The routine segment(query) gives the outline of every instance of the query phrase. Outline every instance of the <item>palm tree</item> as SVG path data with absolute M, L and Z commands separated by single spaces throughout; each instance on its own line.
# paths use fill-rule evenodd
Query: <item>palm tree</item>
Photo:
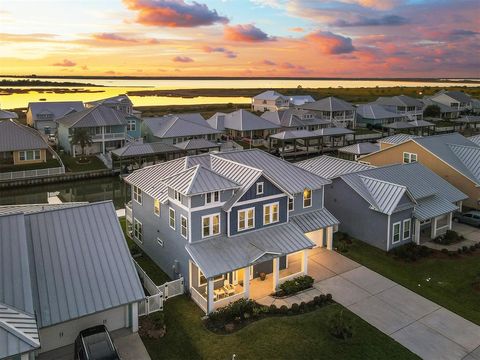
M 85 147 L 92 145 L 92 139 L 90 134 L 86 128 L 76 128 L 74 132 L 70 141 L 72 145 L 78 145 L 81 147 L 82 151 L 82 156 L 84 156 L 84 151 Z

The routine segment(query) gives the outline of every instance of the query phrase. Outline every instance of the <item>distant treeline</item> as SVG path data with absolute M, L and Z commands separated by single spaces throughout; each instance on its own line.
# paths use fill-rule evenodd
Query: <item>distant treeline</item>
M 39 87 L 40 86 L 53 86 L 58 87 L 62 86 L 69 87 L 97 87 L 102 85 L 97 85 L 89 83 L 64 82 L 57 82 L 41 80 L 21 79 L 12 80 L 6 79 L 2 79 L 4 80 L 0 80 L 0 86 L 4 87 L 11 86 Z

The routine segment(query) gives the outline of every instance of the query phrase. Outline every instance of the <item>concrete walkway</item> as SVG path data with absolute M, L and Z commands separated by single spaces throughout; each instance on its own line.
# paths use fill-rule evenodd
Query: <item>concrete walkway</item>
M 456 250 L 465 246 L 469 247 L 476 244 L 476 243 L 480 243 L 480 229 L 466 224 L 453 222 L 452 230 L 456 231 L 459 234 L 464 236 L 465 240 L 454 244 L 446 245 L 438 244 L 432 241 L 424 243 L 424 245 L 433 249 L 440 250 L 444 248 L 448 249 L 450 251 L 458 251 Z
M 456 359 L 473 360 L 480 360 L 480 327 L 436 304 L 355 262 L 338 253 L 321 248 L 311 250 L 308 263 L 309 273 L 315 280 L 314 289 L 302 293 L 290 298 L 294 302 L 306 301 L 321 293 L 331 293 L 335 301 L 346 307 L 354 313 L 424 359 L 441 360 L 452 360 Z M 279 306 L 288 304 L 287 299 L 274 299 L 268 296 L 257 301 L 268 306 L 273 303 Z

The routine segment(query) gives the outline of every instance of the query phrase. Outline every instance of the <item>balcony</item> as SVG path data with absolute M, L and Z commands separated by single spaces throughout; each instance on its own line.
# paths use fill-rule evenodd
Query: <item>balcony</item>
M 100 141 L 119 140 L 123 140 L 126 138 L 126 134 L 122 132 L 123 133 L 109 133 L 92 135 L 92 141 Z

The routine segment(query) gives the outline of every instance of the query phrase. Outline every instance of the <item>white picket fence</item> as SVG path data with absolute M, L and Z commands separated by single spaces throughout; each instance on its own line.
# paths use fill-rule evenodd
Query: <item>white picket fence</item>
M 61 175 L 65 173 L 64 167 L 47 168 L 43 169 L 31 170 L 20 171 L 0 173 L 0 181 L 17 180 L 30 178 L 43 177 L 55 175 Z
M 181 278 L 168 282 L 167 282 L 162 285 L 158 286 L 158 289 L 162 292 L 164 296 L 164 300 L 180 295 L 184 293 L 184 281 L 183 277 L 179 277 Z

